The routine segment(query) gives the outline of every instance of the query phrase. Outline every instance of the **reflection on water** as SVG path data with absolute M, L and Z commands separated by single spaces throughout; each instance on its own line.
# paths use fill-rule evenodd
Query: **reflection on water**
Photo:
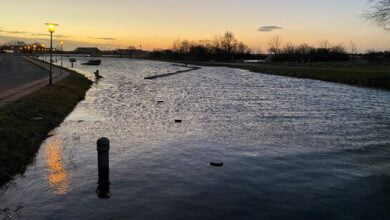
M 54 136 L 53 138 L 49 139 L 47 143 L 46 154 L 47 161 L 50 171 L 48 175 L 48 179 L 49 183 L 53 190 L 55 194 L 61 194 L 59 195 L 65 194 L 71 191 L 71 180 L 69 175 L 63 164 L 62 157 L 63 150 L 62 143 L 58 136 Z

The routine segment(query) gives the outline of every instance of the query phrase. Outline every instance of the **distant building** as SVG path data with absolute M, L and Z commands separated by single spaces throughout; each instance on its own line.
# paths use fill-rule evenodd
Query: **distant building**
M 99 48 L 94 47 L 79 47 L 75 49 L 74 52 L 80 54 L 98 54 L 102 52 L 98 49 Z
M 121 57 L 140 58 L 145 58 L 147 54 L 147 52 L 141 50 L 133 49 L 118 49 L 114 52 L 115 55 L 119 55 Z

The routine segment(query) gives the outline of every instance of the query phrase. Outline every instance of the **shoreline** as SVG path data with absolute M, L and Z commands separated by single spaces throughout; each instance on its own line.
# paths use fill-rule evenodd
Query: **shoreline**
M 328 82 L 339 83 L 355 86 L 380 89 L 390 91 L 390 66 L 369 66 L 353 67 L 331 66 L 323 66 L 285 65 L 249 63 L 218 62 L 199 61 L 179 60 L 161 60 L 157 59 L 157 61 L 203 66 L 226 67 L 243 69 L 251 71 L 251 72 L 300 78 L 319 80 Z
M 84 100 L 86 93 L 92 85 L 92 81 L 73 70 L 65 69 L 69 75 L 50 86 L 45 86 L 13 102 L 0 107 L 0 188 L 7 183 L 17 174 L 23 174 L 28 165 L 33 161 L 43 141 L 48 137 L 48 133 L 60 125 L 63 121 L 74 109 L 80 101 Z

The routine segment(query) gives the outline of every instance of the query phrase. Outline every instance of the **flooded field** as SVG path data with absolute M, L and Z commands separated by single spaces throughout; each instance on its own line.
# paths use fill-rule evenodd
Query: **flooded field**
M 102 58 L 102 66 L 81 66 L 79 62 L 88 60 L 80 57 L 74 68 L 93 79 L 93 72 L 98 69 L 104 78 L 92 86 L 86 97 L 69 116 L 42 145 L 34 162 L 25 173 L 0 190 L 0 218 L 9 219 L 29 218 L 34 219 L 194 219 L 389 219 L 390 213 L 390 92 L 325 82 L 260 74 L 242 70 L 220 67 L 204 67 L 200 69 L 153 80 L 145 80 L 144 77 L 184 70 L 187 68 L 162 62 L 107 58 Z M 97 163 L 96 140 L 102 136 L 111 140 L 110 159 L 110 199 L 100 199 L 97 194 Z M 209 165 L 210 161 L 223 161 L 224 167 L 214 167 Z M 64 66 L 71 66 L 67 58 Z

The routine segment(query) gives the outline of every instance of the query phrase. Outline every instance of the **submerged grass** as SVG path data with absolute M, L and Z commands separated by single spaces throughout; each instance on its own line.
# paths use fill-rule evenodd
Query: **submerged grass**
M 182 63 L 190 63 L 195 65 L 212 66 L 223 66 L 235 68 L 239 68 L 261 73 L 294 77 L 320 80 L 341 83 L 359 86 L 379 88 L 382 89 L 390 90 L 390 65 L 382 65 L 384 66 L 377 65 L 349 66 L 337 65 L 333 64 L 329 65 L 315 65 L 311 66 L 303 65 L 288 65 L 264 64 L 242 63 L 214 62 L 179 61 L 176 61 Z
M 49 132 L 61 123 L 69 113 L 73 110 L 77 103 L 85 98 L 85 93 L 91 87 L 92 82 L 83 76 L 75 72 L 70 71 L 70 75 L 51 86 L 47 86 L 13 103 L 0 107 L 0 187 L 7 182 L 16 174 L 23 173 L 27 167 L 32 161 L 41 144 L 46 138 Z

